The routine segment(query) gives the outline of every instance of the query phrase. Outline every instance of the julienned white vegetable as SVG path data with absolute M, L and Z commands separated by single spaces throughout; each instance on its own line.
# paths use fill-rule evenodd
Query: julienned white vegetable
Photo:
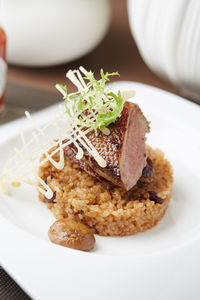
M 116 94 L 108 90 L 107 92 L 105 89 L 105 85 L 111 76 L 119 76 L 118 72 L 110 73 L 106 72 L 105 75 L 103 69 L 100 70 L 101 79 L 97 81 L 94 77 L 94 73 L 90 71 L 88 72 L 82 67 L 80 67 L 80 72 L 79 70 L 71 71 L 71 70 L 67 73 L 67 77 L 77 86 L 78 90 L 76 93 L 68 94 L 67 91 L 67 87 L 60 84 L 55 85 L 63 95 L 65 100 L 66 111 L 69 116 L 73 118 L 74 122 L 78 125 L 94 129 L 96 133 L 98 129 L 102 130 L 111 123 L 115 121 L 120 115 L 123 108 L 123 100 L 121 96 L 120 91 Z M 84 78 L 82 77 L 81 72 L 84 74 Z
M 99 129 L 109 135 L 109 130 L 105 127 L 116 120 L 120 115 L 123 108 L 123 101 L 120 92 L 116 94 L 105 90 L 105 84 L 109 77 L 119 73 L 104 73 L 101 69 L 101 79 L 96 81 L 92 72 L 87 72 L 82 66 L 80 70 L 68 71 L 67 76 L 78 88 L 78 92 L 68 95 L 67 92 L 67 87 L 60 85 L 57 86 L 62 93 L 65 99 L 65 105 L 61 105 L 61 111 L 56 113 L 54 119 L 43 126 L 39 127 L 36 120 L 27 112 L 25 113 L 28 119 L 32 122 L 34 127 L 30 139 L 26 140 L 22 130 L 20 132 L 23 147 L 14 149 L 15 153 L 6 163 L 0 176 L 0 189 L 6 193 L 10 182 L 13 186 L 17 186 L 22 182 L 33 185 L 47 198 L 53 197 L 53 192 L 47 184 L 38 176 L 38 168 L 49 160 L 55 168 L 60 169 L 64 168 L 64 153 L 63 148 L 72 143 L 77 149 L 76 159 L 81 159 L 84 154 L 83 149 L 90 153 L 101 167 L 106 167 L 106 161 L 100 155 L 87 137 L 87 134 L 91 131 Z M 81 75 L 80 71 L 85 75 L 86 83 Z M 60 156 L 55 161 L 54 157 L 55 153 Z M 54 150 L 48 151 L 53 148 L 54 146 Z

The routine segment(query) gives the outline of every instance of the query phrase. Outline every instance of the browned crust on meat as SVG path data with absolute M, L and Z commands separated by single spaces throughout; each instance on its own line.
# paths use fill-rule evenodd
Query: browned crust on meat
M 106 168 L 101 168 L 92 156 L 84 149 L 84 156 L 82 160 L 77 160 L 76 157 L 77 149 L 72 145 L 68 146 L 64 149 L 65 155 L 70 157 L 85 171 L 89 174 L 99 179 L 103 178 L 113 183 L 126 189 L 125 183 L 121 177 L 120 163 L 125 146 L 126 148 L 125 142 L 127 131 L 132 114 L 139 114 L 144 124 L 146 132 L 149 132 L 149 124 L 143 114 L 138 105 L 129 102 L 125 102 L 123 110 L 120 117 L 116 120 L 116 122 L 109 125 L 110 135 L 106 136 L 99 130 L 97 135 L 93 132 L 87 136 L 90 141 L 94 146 L 100 155 L 106 160 L 107 164 Z M 144 153 L 142 153 L 142 158 L 144 161 L 142 168 L 141 166 L 140 174 L 135 180 L 134 184 L 132 186 L 135 184 L 142 174 L 143 168 L 146 164 L 146 160 L 147 156 L 145 149 L 145 138 L 142 142 L 144 145 Z
M 100 181 L 105 181 L 106 179 L 98 174 L 95 170 L 92 169 L 85 158 L 84 156 L 81 160 L 76 159 L 76 154 L 77 154 L 76 150 L 72 147 L 66 147 L 65 150 L 65 154 L 66 156 L 71 158 L 76 163 L 86 172 L 90 175 L 96 178 Z M 153 164 L 152 160 L 148 157 L 147 159 L 147 163 L 142 172 L 142 174 L 139 180 L 139 182 L 144 183 L 150 183 L 152 180 L 154 172 Z

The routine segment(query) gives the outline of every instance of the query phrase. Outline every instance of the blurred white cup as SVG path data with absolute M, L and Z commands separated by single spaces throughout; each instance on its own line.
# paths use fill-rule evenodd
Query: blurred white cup
M 128 0 L 128 12 L 130 25 L 135 41 L 144 60 L 150 68 L 158 74 L 167 78 L 173 82 L 184 95 L 192 98 L 200 103 L 200 0 Z
M 1 8 L 1 23 L 7 35 L 8 44 L 7 51 L 7 56 L 8 62 L 16 65 L 37 67 L 50 66 L 68 62 L 77 59 L 91 51 L 104 37 L 108 29 L 110 21 L 110 7 L 109 0 L 19 0 L 3 0 Z

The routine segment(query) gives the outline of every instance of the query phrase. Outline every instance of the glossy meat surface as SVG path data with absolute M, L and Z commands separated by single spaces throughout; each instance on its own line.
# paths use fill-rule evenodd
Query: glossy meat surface
M 87 136 L 98 152 L 106 161 L 108 165 L 104 168 L 101 168 L 90 154 L 86 151 L 84 151 L 84 157 L 80 160 L 76 160 L 76 150 L 72 145 L 68 146 L 64 149 L 65 155 L 69 156 L 79 164 L 81 168 L 91 175 L 96 177 L 99 179 L 103 178 L 117 185 L 122 187 L 126 190 L 130 190 L 137 182 L 142 175 L 143 170 L 147 163 L 147 155 L 145 145 L 145 136 L 149 129 L 149 125 L 138 105 L 129 102 L 125 102 L 123 110 L 120 117 L 113 123 L 108 126 L 110 130 L 110 134 L 106 135 L 99 131 L 97 135 L 93 132 Z

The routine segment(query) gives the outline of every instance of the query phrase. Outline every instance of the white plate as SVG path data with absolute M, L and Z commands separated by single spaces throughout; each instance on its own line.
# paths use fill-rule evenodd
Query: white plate
M 174 167 L 174 185 L 171 203 L 166 214 L 159 224 L 152 230 L 130 237 L 96 237 L 97 241 L 94 251 L 85 253 L 55 245 L 49 242 L 47 232 L 54 219 L 51 213 L 44 204 L 38 201 L 36 191 L 32 188 L 25 185 L 18 189 L 12 189 L 10 196 L 0 195 L 0 262 L 9 273 L 24 289 L 33 299 L 68 299 L 72 300 L 79 299 L 112 299 L 141 299 L 200 299 L 199 273 L 200 265 L 200 176 L 199 172 L 200 166 L 200 107 L 174 95 L 152 87 L 137 83 L 129 82 L 119 82 L 112 88 L 123 90 L 134 89 L 138 92 L 134 101 L 140 105 L 144 113 L 151 122 L 151 132 L 148 138 L 148 142 L 151 146 L 161 148 Z M 19 142 L 19 138 L 16 134 L 9 139 L 3 140 L 0 145 L 0 168 L 13 149 Z M 40 123 L 48 118 L 48 109 L 44 113 L 37 115 Z

